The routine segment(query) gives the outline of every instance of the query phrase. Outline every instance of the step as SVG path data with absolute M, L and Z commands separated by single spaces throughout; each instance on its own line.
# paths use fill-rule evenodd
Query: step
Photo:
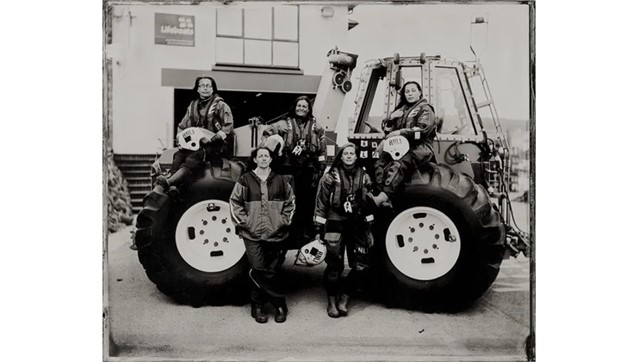
M 152 184 L 150 183 L 146 183 L 148 184 L 129 184 L 128 187 L 129 192 L 136 191 L 150 190 L 152 188 Z
M 153 160 L 157 157 L 156 156 L 155 154 L 114 154 L 113 156 L 114 160 L 118 161 L 139 160 Z
M 134 163 L 136 164 L 130 163 L 124 163 L 120 165 L 117 165 L 121 172 L 122 171 L 128 170 L 145 169 L 150 170 L 151 168 L 152 163 Z
M 130 170 L 121 170 L 122 175 L 126 178 L 133 177 L 150 177 L 151 173 L 151 169 L 134 169 Z

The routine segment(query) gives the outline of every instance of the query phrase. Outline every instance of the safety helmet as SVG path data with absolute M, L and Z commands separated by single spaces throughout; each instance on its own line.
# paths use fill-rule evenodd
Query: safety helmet
M 275 134 L 270 136 L 266 138 L 262 141 L 262 145 L 270 149 L 273 153 L 279 155 L 277 156 L 281 156 L 284 146 L 284 142 L 283 138 L 279 135 Z
M 314 240 L 300 248 L 298 252 L 295 260 L 294 265 L 313 266 L 321 264 L 324 260 L 326 256 L 327 250 L 325 245 L 319 240 Z
M 196 151 L 200 149 L 200 141 L 203 139 L 208 139 L 212 138 L 216 134 L 209 130 L 199 127 L 189 127 L 178 133 L 176 137 L 178 146 L 181 149 Z

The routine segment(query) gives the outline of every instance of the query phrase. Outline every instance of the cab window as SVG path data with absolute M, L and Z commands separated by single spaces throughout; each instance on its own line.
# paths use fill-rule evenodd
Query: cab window
M 439 133 L 446 134 L 454 134 L 473 135 L 477 134 L 470 117 L 469 106 L 466 101 L 457 71 L 457 68 L 451 67 L 435 67 L 433 77 L 435 85 L 434 89 L 433 102 L 435 106 L 436 115 L 443 120 Z

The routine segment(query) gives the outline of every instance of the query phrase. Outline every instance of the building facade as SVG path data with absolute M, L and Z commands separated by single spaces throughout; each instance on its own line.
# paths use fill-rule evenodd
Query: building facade
M 298 95 L 315 95 L 326 64 L 326 53 L 346 41 L 349 26 L 347 5 L 260 3 L 225 4 L 219 3 L 203 3 L 198 5 L 114 5 L 108 8 L 105 16 L 106 28 L 106 90 L 108 100 L 105 105 L 107 146 L 116 155 L 151 155 L 167 147 L 172 147 L 177 125 L 183 116 L 191 98 L 195 77 L 210 74 L 216 81 L 221 95 L 232 108 L 237 132 L 242 132 L 251 116 L 261 116 L 267 120 L 274 118 L 286 112 Z

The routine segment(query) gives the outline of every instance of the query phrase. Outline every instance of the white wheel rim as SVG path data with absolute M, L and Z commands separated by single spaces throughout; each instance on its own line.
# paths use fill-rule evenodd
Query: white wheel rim
M 461 244 L 459 232 L 450 218 L 438 210 L 428 207 L 421 206 L 408 209 L 399 214 L 390 224 L 386 236 L 386 249 L 391 262 L 403 274 L 414 279 L 423 281 L 434 280 L 446 274 L 453 268 L 460 254 Z
M 191 206 L 181 217 L 176 227 L 175 238 L 178 251 L 184 261 L 194 268 L 204 272 L 218 272 L 226 270 L 232 267 L 241 259 L 245 252 L 244 242 L 236 235 L 234 226 L 231 220 L 230 207 L 227 202 L 216 200 L 205 200 Z

